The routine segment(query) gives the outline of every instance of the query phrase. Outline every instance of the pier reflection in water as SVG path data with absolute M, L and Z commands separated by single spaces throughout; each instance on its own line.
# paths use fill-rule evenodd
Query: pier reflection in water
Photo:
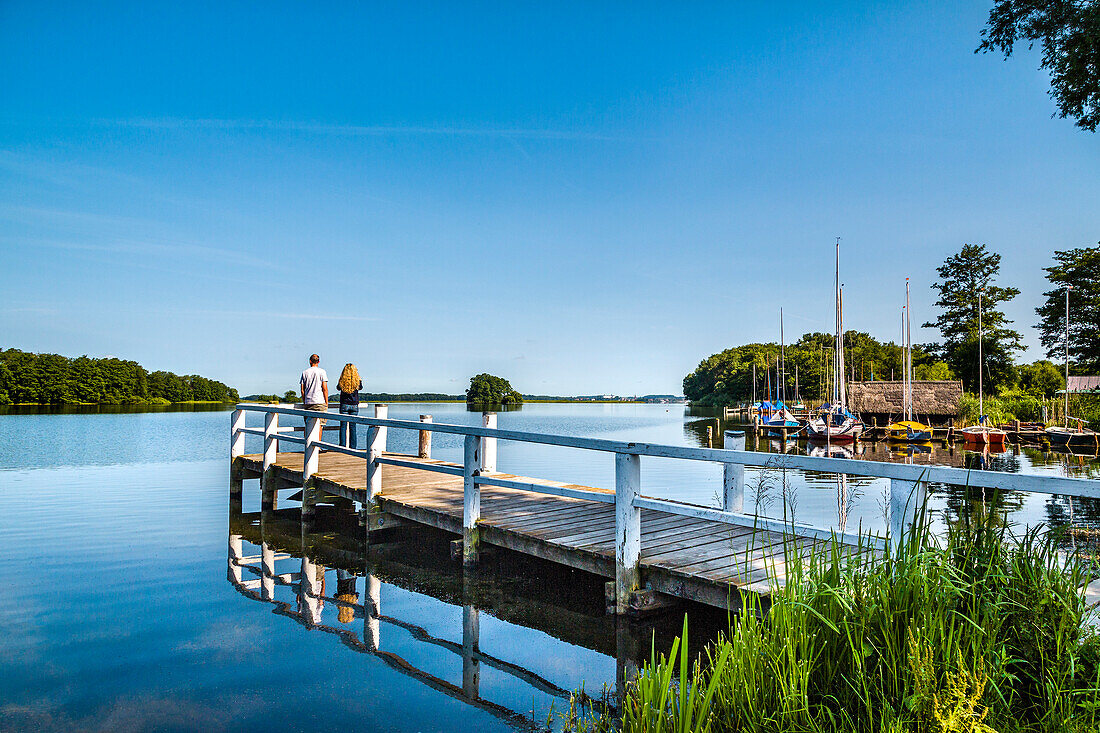
M 558 728 L 569 707 L 571 694 L 580 689 L 604 704 L 617 705 L 626 681 L 634 676 L 655 642 L 657 650 L 666 650 L 681 627 L 685 610 L 691 616 L 693 651 L 697 652 L 728 623 L 723 613 L 689 604 L 645 622 L 606 615 L 603 579 L 495 547 L 474 572 L 450 558 L 448 534 L 427 528 L 398 527 L 386 543 L 362 543 L 363 532 L 342 512 L 321 513 L 314 522 L 303 527 L 298 508 L 249 512 L 230 502 L 227 579 L 244 597 L 271 605 L 274 612 L 310 630 L 332 635 L 346 649 L 373 655 L 392 668 L 422 684 L 521 727 Z

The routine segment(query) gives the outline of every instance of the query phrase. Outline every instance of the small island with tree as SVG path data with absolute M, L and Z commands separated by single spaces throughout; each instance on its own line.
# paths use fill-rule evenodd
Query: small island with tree
M 510 385 L 509 380 L 483 372 L 471 378 L 469 387 L 466 393 L 466 401 L 467 405 L 488 406 L 498 405 L 509 406 L 523 405 L 523 396 Z

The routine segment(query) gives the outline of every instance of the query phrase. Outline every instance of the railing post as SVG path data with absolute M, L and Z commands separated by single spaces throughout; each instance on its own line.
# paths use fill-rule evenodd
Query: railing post
M 246 433 L 240 432 L 245 426 L 245 411 L 238 409 L 232 413 L 231 430 L 231 458 L 235 458 L 244 455 Z
M 244 455 L 246 434 L 240 431 L 245 427 L 245 414 L 243 410 L 238 409 L 233 412 L 231 420 L 230 451 L 231 456 L 229 490 L 229 495 L 231 510 L 235 507 L 240 510 L 243 491 L 242 466 L 242 456 Z
M 263 471 L 261 479 L 261 511 L 273 511 L 277 506 L 277 488 L 276 465 L 279 443 L 278 439 L 279 423 L 279 414 L 274 412 L 265 413 L 263 461 Z
M 894 548 L 899 548 L 910 534 L 918 512 L 924 506 L 926 499 L 926 484 L 922 481 L 911 481 L 900 479 L 890 479 L 889 514 L 889 540 Z
M 431 451 L 432 435 L 431 431 L 425 430 L 420 430 L 419 434 L 418 457 L 424 459 L 431 459 Z M 419 419 L 421 423 L 431 424 L 433 421 L 432 415 L 428 414 L 426 415 L 420 415 Z
M 304 433 L 305 439 L 303 458 L 302 481 L 303 490 L 301 509 L 303 522 L 311 520 L 315 512 L 316 498 L 313 477 L 319 466 L 320 447 L 316 443 L 321 440 L 322 428 L 322 417 L 306 417 Z
M 628 612 L 631 593 L 641 588 L 640 558 L 641 544 L 641 534 L 640 509 L 633 504 L 640 492 L 640 455 L 617 453 L 615 459 L 616 486 L 615 490 L 616 526 L 616 611 L 620 615 Z
M 497 446 L 497 439 L 494 437 L 486 437 L 481 439 L 481 473 L 488 473 L 496 472 Z M 494 412 L 484 412 L 482 418 L 483 427 L 487 429 L 496 429 L 497 425 L 497 414 Z
M 743 464 L 731 463 L 723 463 L 723 494 L 722 509 L 729 512 L 744 513 L 745 468 Z M 744 450 L 745 444 L 745 431 L 723 431 L 723 448 L 729 450 Z
M 477 564 L 479 548 L 479 533 L 478 522 L 480 518 L 480 485 L 475 479 L 480 475 L 479 450 L 480 439 L 476 436 L 466 435 L 464 441 L 464 456 L 463 463 L 464 469 L 463 508 L 463 562 L 467 567 Z
M 723 463 L 723 501 L 722 506 L 723 510 L 728 512 L 743 513 L 744 509 L 745 468 L 743 464 L 731 463 Z
M 369 498 L 372 505 L 377 496 L 382 493 L 382 466 L 377 461 L 386 450 L 387 431 L 385 427 L 371 425 L 368 430 L 368 447 L 367 480 Z M 374 408 L 374 417 L 378 419 L 387 419 L 389 407 L 385 404 L 376 404 Z

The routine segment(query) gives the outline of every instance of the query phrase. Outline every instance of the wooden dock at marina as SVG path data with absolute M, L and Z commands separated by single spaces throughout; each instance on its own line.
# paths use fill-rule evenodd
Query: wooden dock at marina
M 368 542 L 382 541 L 389 530 L 406 522 L 453 532 L 464 566 L 473 568 L 485 547 L 497 546 L 607 578 L 608 608 L 621 615 L 658 609 L 678 597 L 724 608 L 739 608 L 747 593 L 763 599 L 786 582 L 787 560 L 829 553 L 875 553 L 904 540 L 925 503 L 928 483 L 1100 498 L 1100 481 L 814 456 L 780 455 L 743 450 L 743 434 L 726 432 L 722 449 L 664 445 L 497 429 L 495 413 L 484 413 L 482 426 L 437 424 L 426 414 L 418 421 L 389 419 L 386 405 L 375 405 L 374 417 L 308 411 L 294 406 L 244 404 L 234 412 L 230 430 L 230 506 L 241 506 L 244 479 L 261 478 L 261 511 L 274 510 L 284 489 L 299 497 L 303 528 L 315 521 L 319 508 L 361 518 Z M 745 511 L 746 466 L 762 472 L 796 470 L 888 479 L 885 534 L 853 536 L 843 530 L 772 518 Z M 497 440 L 594 451 L 614 460 L 614 491 L 497 471 Z M 721 466 L 721 490 L 714 507 L 642 495 L 642 457 L 704 462 Z M 323 421 L 352 423 L 366 427 L 366 448 L 357 449 L 324 440 Z M 463 437 L 462 463 L 451 463 L 431 457 L 431 438 L 435 432 Z M 387 430 L 413 431 L 420 435 L 417 456 L 387 451 Z M 245 441 L 249 435 L 263 438 L 263 453 L 245 454 Z M 263 428 L 245 426 L 246 411 L 264 415 Z M 281 417 L 305 421 L 303 431 L 279 422 Z M 279 450 L 282 443 L 302 446 L 302 452 Z
M 767 596 L 775 583 L 783 583 L 784 550 L 811 551 L 818 539 L 792 536 L 765 529 L 734 525 L 645 508 L 641 512 L 641 567 L 648 588 L 659 593 L 723 607 L 738 605 L 739 589 Z M 565 496 L 557 496 L 497 486 L 481 488 L 480 542 L 484 545 L 495 545 L 608 578 L 615 578 L 615 504 Z M 462 535 L 463 505 L 463 478 L 403 466 L 383 465 L 382 491 L 376 498 L 379 513 L 367 519 L 373 530 L 385 528 L 390 518 L 425 525 Z M 360 503 L 367 501 L 366 460 L 333 452 L 321 452 L 314 479 L 317 488 L 327 494 Z M 301 488 L 303 453 L 279 453 L 274 465 L 280 487 Z M 614 495 L 611 491 L 494 472 L 496 479 Z M 260 477 L 263 472 L 263 454 L 241 455 L 243 478 Z M 461 469 L 462 465 L 384 452 L 383 458 Z M 641 611 L 649 600 L 643 596 L 636 600 Z

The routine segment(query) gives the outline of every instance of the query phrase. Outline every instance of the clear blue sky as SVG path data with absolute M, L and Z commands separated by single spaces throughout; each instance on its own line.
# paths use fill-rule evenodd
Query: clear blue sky
M 250 392 L 291 389 L 312 350 L 335 372 L 346 360 L 359 363 L 368 389 L 461 392 L 471 375 L 485 370 L 507 377 L 520 391 L 557 394 L 674 392 L 699 359 L 733 344 L 778 338 L 778 308 L 785 307 L 788 334 L 832 329 L 832 242 L 842 236 L 847 327 L 894 339 L 906 275 L 913 278 L 915 316 L 930 319 L 935 266 L 966 242 L 985 242 L 1005 257 L 1001 280 L 1023 290 L 1007 311 L 1025 334 L 1028 359 L 1042 356 L 1032 324 L 1052 251 L 1100 241 L 1100 138 L 1055 118 L 1035 53 L 1009 60 L 973 54 L 990 3 L 720 4 L 365 4 L 65 4 L 7 1 L 0 15 L 0 346 L 136 359 L 149 368 L 211 376 Z

